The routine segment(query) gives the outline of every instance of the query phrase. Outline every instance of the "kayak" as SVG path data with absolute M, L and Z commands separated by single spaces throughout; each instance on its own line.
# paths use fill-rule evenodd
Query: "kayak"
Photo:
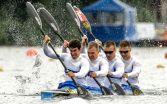
M 125 84 L 121 84 L 122 89 L 125 91 L 126 95 L 133 95 L 132 89 L 127 83 Z M 136 85 L 134 85 L 132 86 L 138 89 L 140 89 L 140 87 Z
M 41 91 L 41 97 L 42 101 L 44 99 L 52 99 L 59 96 L 77 96 L 77 91 L 75 86 L 73 82 L 71 81 L 65 81 L 67 82 L 60 83 L 58 87 L 58 89 L 54 90 L 49 90 Z M 96 96 L 102 95 L 102 93 L 100 89 L 101 88 L 86 86 L 82 86 L 86 88 L 91 95 Z M 127 96 L 128 95 L 132 95 L 132 91 L 131 87 L 127 84 L 122 84 L 121 86 L 125 92 Z M 114 93 L 111 87 L 108 88 Z M 140 87 L 136 86 L 134 86 L 138 88 Z
M 57 96 L 66 96 L 73 95 L 67 91 L 59 89 L 55 90 L 46 90 L 41 92 L 41 99 L 51 99 L 56 97 Z

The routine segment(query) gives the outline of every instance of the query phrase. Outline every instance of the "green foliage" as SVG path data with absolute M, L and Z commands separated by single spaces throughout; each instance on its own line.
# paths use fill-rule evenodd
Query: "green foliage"
M 6 26 L 6 22 L 5 24 L 6 21 L 2 21 L 1 19 L 0 24 L 0 45 L 4 44 L 8 44 L 7 38 L 5 34 L 4 35 L 6 28 L 5 30 Z
M 145 8 L 140 8 L 142 9 L 138 10 L 138 21 L 141 22 L 155 22 L 155 13 L 154 13 L 149 10 Z
M 42 38 L 39 29 L 37 29 L 35 25 L 32 20 L 31 20 L 27 14 L 25 5 L 27 0 L 1 0 L 0 7 L 0 45 L 41 45 L 42 43 Z M 40 6 L 39 3 L 43 4 L 46 9 L 53 15 L 59 26 L 61 30 L 61 34 L 65 39 L 70 40 L 75 38 L 79 38 L 79 33 L 76 25 L 72 19 L 65 6 L 66 6 L 66 2 L 69 2 L 81 8 L 90 4 L 97 1 L 98 0 L 31 0 L 33 4 L 36 3 Z M 141 22 L 155 22 L 156 20 L 155 11 L 153 11 L 152 6 L 151 8 L 153 0 L 120 0 L 128 4 L 137 9 L 137 13 L 138 21 Z M 56 35 L 52 34 L 51 36 L 53 44 L 61 44 L 60 40 Z M 47 34 L 48 33 L 52 33 L 48 28 L 48 27 L 43 21 L 43 27 Z
M 155 12 L 152 7 L 153 1 L 154 0 L 120 0 L 132 6 L 133 7 L 135 7 L 137 11 L 137 16 L 138 22 L 156 22 L 156 17 L 155 19 L 156 15 L 155 17 Z

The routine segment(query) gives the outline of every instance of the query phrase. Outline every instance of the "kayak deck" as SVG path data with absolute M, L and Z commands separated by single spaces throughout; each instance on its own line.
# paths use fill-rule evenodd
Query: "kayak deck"
M 77 93 L 77 91 L 75 85 L 73 85 L 73 82 L 66 82 L 62 84 L 59 85 L 62 85 L 57 88 L 59 89 L 53 90 L 46 90 L 41 92 L 41 99 L 50 99 L 60 96 L 78 96 Z M 102 95 L 102 93 L 100 89 L 101 88 L 91 87 L 86 87 L 87 90 L 91 95 L 96 96 Z M 130 87 L 131 86 L 125 85 L 123 86 L 121 86 L 125 92 L 127 96 L 128 95 L 133 95 L 132 90 Z M 115 94 L 113 95 L 117 95 L 112 89 L 110 90 Z
M 51 99 L 57 96 L 67 96 L 72 95 L 72 94 L 64 90 L 58 89 L 56 90 L 46 90 L 41 92 L 41 99 Z

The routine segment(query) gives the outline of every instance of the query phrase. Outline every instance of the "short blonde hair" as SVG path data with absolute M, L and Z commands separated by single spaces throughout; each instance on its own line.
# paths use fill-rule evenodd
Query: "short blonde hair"
M 89 49 L 90 49 L 94 47 L 99 51 L 99 46 L 95 41 L 91 41 L 90 43 L 89 41 L 88 48 Z
M 114 42 L 110 40 L 106 42 L 105 41 L 104 47 L 107 48 L 111 46 L 114 46 L 115 51 L 116 50 L 116 46 L 115 42 Z
M 130 42 L 126 40 L 122 40 L 119 45 L 119 47 L 131 47 L 131 43 Z

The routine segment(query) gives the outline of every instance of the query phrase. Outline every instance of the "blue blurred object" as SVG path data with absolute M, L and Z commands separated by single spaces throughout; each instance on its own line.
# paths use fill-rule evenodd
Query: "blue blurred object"
M 54 98 L 55 93 L 53 92 L 55 91 L 42 91 L 41 94 L 41 99 L 49 99 Z
M 95 3 L 83 8 L 82 10 L 85 15 L 86 15 L 91 25 L 93 34 L 95 35 L 95 37 L 103 42 L 107 41 L 108 40 L 112 40 L 116 42 L 118 42 L 125 39 L 128 40 L 135 40 L 139 37 L 137 37 L 136 26 L 136 20 L 137 14 L 136 9 L 118 0 L 100 0 L 96 2 Z M 93 37 L 90 35 L 88 35 L 89 42 L 93 40 Z M 86 32 L 85 29 L 84 31 Z
M 57 96 L 67 96 L 71 94 L 67 91 L 59 89 L 56 90 L 50 90 L 42 91 L 41 94 L 41 100 L 46 100 L 55 98 Z

